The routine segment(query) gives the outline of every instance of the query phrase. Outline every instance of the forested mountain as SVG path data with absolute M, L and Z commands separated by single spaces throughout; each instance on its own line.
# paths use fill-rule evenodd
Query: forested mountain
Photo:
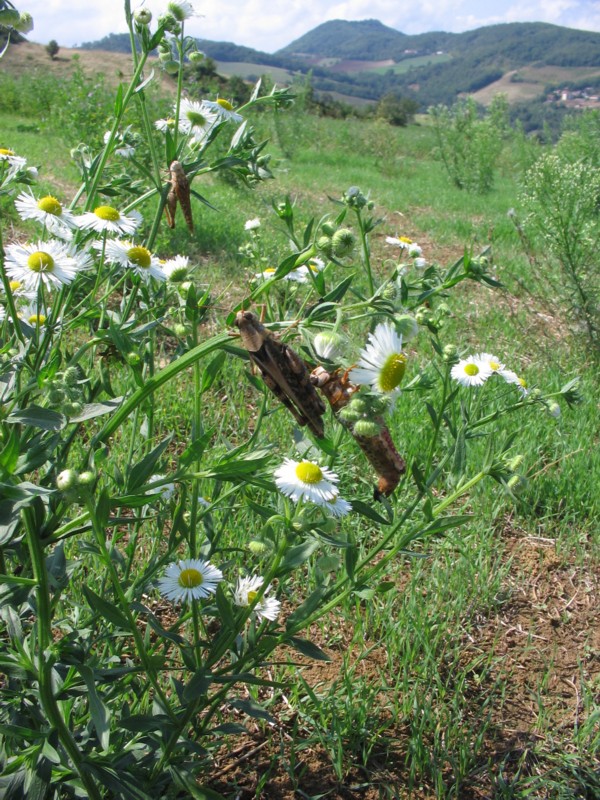
M 439 32 L 407 35 L 386 26 L 377 20 L 349 21 L 333 20 L 318 26 L 276 53 L 270 54 L 227 42 L 198 40 L 198 48 L 217 62 L 257 64 L 256 74 L 260 74 L 260 67 L 280 67 L 300 76 L 311 71 L 314 90 L 376 100 L 390 93 L 413 99 L 423 108 L 436 103 L 451 103 L 461 94 L 473 93 L 495 82 L 508 73 L 526 67 L 589 68 L 589 85 L 600 85 L 600 34 L 543 23 L 512 23 L 489 26 L 458 34 Z M 86 49 L 97 49 L 127 51 L 129 47 L 128 34 L 113 35 L 81 46 Z M 360 62 L 365 62 L 364 70 L 360 68 Z

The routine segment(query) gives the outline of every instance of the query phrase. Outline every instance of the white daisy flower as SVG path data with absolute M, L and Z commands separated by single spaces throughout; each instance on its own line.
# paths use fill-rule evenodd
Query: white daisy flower
M 222 580 L 223 576 L 221 571 L 208 562 L 198 559 L 187 559 L 172 563 L 167 567 L 163 577 L 158 582 L 158 588 L 162 595 L 173 601 L 187 602 L 203 598 L 215 593 L 218 582 Z
M 326 266 L 324 261 L 318 257 L 314 257 L 309 261 L 307 265 L 308 269 L 314 273 L 317 273 L 323 270 Z
M 276 269 L 272 267 L 270 267 L 259 273 L 255 273 L 254 277 L 257 279 L 267 280 L 273 277 L 276 271 Z
M 284 279 L 289 281 L 303 284 L 308 282 L 308 278 L 309 270 L 306 265 L 302 265 L 302 266 L 287 273 L 284 277 Z
M 37 296 L 37 292 L 28 288 L 24 281 L 16 280 L 12 279 L 9 283 L 9 287 L 12 295 L 16 298 L 20 298 L 28 302 L 33 302 Z
M 127 158 L 131 158 L 135 153 L 135 147 L 132 145 L 127 143 L 125 136 L 118 132 L 113 143 L 113 154 L 120 157 Z M 111 131 L 106 131 L 104 135 L 104 143 L 107 144 L 111 136 Z
M 254 218 L 246 221 L 244 227 L 246 231 L 249 231 L 257 229 L 260 227 L 261 223 L 259 218 Z
M 189 260 L 188 256 L 178 255 L 174 257 L 160 262 L 161 267 L 167 279 L 173 283 L 178 283 L 183 281 L 188 277 L 189 271 Z
M 407 358 L 402 351 L 402 336 L 398 334 L 395 327 L 388 322 L 378 323 L 374 333 L 369 333 L 368 344 L 361 352 L 357 367 L 351 370 L 352 381 L 360 385 L 370 385 L 374 391 L 384 394 L 395 394 L 405 372 Z
M 78 226 L 84 230 L 89 229 L 101 233 L 132 235 L 139 226 L 143 220 L 142 215 L 137 210 L 132 210 L 126 215 L 121 214 L 117 209 L 111 206 L 99 206 L 92 212 L 87 212 L 81 215 L 77 220 Z
M 78 271 L 87 267 L 89 263 L 88 256 L 74 254 L 71 248 L 65 243 L 54 240 L 44 242 L 40 241 L 23 245 L 15 244 L 6 246 L 5 270 L 11 280 L 21 283 L 26 291 L 37 291 L 41 282 L 49 289 L 58 287 L 72 282 Z
M 34 302 L 24 306 L 17 308 L 17 317 L 28 325 L 33 328 L 42 328 L 45 326 L 48 319 L 47 310 L 41 307 L 36 303 Z
M 321 467 L 314 463 L 306 460 L 299 462 L 286 458 L 281 466 L 274 471 L 275 483 L 281 492 L 296 502 L 302 499 L 321 505 L 333 499 L 338 494 L 336 485 L 339 479 L 337 475 L 327 468 Z
M 125 269 L 129 269 L 147 281 L 152 277 L 160 281 L 166 281 L 166 275 L 157 257 L 144 247 L 125 240 L 108 240 L 105 244 L 101 242 L 94 243 L 94 247 L 100 250 L 104 249 L 105 258 L 109 262 L 118 264 Z
M 342 498 L 337 493 L 332 499 L 322 504 L 322 507 L 329 511 L 334 517 L 339 518 L 346 515 L 352 510 L 352 506 L 350 502 Z
M 475 355 L 474 354 L 473 358 L 485 364 L 489 367 L 492 372 L 499 372 L 505 370 L 505 366 L 495 355 L 488 353 L 479 353 Z
M 506 369 L 498 369 L 498 374 L 508 383 L 516 385 L 520 391 L 523 397 L 527 396 L 529 392 L 526 381 L 517 375 L 514 371 Z
M 42 223 L 48 230 L 58 235 L 69 233 L 68 229 L 76 226 L 75 217 L 69 210 L 65 209 L 57 199 L 49 195 L 38 200 L 30 193 L 22 192 L 15 201 L 15 206 L 22 220 L 32 219 Z
M 175 484 L 170 481 L 159 486 L 154 486 L 146 490 L 146 494 L 156 494 L 160 495 L 161 499 L 167 502 L 172 499 L 175 493 Z M 148 478 L 147 483 L 151 484 L 165 481 L 165 475 L 153 474 Z
M 202 140 L 219 120 L 218 114 L 208 108 L 205 103 L 183 98 L 180 104 L 180 124 L 186 133 L 190 134 L 197 140 Z
M 175 120 L 174 116 L 169 118 L 161 119 L 155 121 L 154 124 L 157 129 L 158 130 L 164 133 L 168 130 L 173 132 L 175 128 Z M 178 127 L 179 132 L 183 133 L 187 133 L 189 130 L 189 126 L 184 120 L 180 119 Z
M 167 12 L 173 16 L 178 22 L 182 22 L 196 15 L 196 13 L 192 4 L 186 0 L 171 0 L 167 5 Z
M 238 579 L 234 595 L 234 603 L 241 607 L 247 607 L 253 604 L 263 584 L 263 579 L 260 575 L 251 577 L 242 577 Z M 272 621 L 276 620 L 281 608 L 281 603 L 277 599 L 267 596 L 271 588 L 269 585 L 265 590 L 258 603 L 254 606 L 253 611 L 259 619 L 266 619 Z
M 5 162 L 13 171 L 17 171 L 26 165 L 26 159 L 22 157 L 17 156 L 14 151 L 8 148 L 4 148 L 0 147 L 0 163 Z
M 406 249 L 412 244 L 412 240 L 407 237 L 398 237 L 386 236 L 386 243 L 399 247 L 402 249 Z
M 217 101 L 213 101 L 203 100 L 202 103 L 204 107 L 217 114 L 219 118 L 227 121 L 238 122 L 243 122 L 243 116 L 234 111 L 232 104 L 224 98 L 218 98 Z
M 462 359 L 451 368 L 451 377 L 462 385 L 467 387 L 482 385 L 492 373 L 492 369 L 487 363 L 480 361 L 478 357 L 472 355 Z

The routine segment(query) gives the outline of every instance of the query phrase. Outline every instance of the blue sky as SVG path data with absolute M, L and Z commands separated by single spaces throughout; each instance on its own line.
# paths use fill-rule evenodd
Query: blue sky
M 491 24 L 510 22 L 546 22 L 573 28 L 600 32 L 600 0 L 426 0 L 422 2 L 410 0 L 225 0 L 190 0 L 199 15 L 186 23 L 186 32 L 195 37 L 232 42 L 268 52 L 274 52 L 325 21 L 335 19 L 353 20 L 376 19 L 388 26 L 404 33 L 413 34 L 434 31 L 460 32 Z M 117 33 L 126 31 L 122 0 L 88 0 L 80 3 L 69 0 L 13 0 L 18 9 L 33 14 L 35 26 L 28 39 L 44 44 L 54 38 L 63 48 L 98 39 L 112 32 Z M 165 10 L 167 0 L 146 0 L 145 4 L 155 15 Z M 142 4 L 141 0 L 131 0 L 133 9 Z

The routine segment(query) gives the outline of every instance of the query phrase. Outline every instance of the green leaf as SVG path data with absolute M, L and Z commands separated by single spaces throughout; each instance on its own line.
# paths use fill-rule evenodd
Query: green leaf
M 140 461 L 133 466 L 129 474 L 126 488 L 130 492 L 143 485 L 147 480 L 155 471 L 156 465 L 173 438 L 173 434 L 171 434 L 164 439 L 149 453 Z
M 20 440 L 17 432 L 12 428 L 0 454 L 0 465 L 7 474 L 12 474 L 15 470 L 19 456 L 20 448 Z
M 319 542 L 313 539 L 309 539 L 302 544 L 292 547 L 286 552 L 278 571 L 278 576 L 295 569 L 307 561 L 315 550 L 319 548 Z
M 373 521 L 379 524 L 386 525 L 390 524 L 390 521 L 377 513 L 373 507 L 355 498 L 351 498 L 350 501 L 352 506 L 352 510 Z
M 251 700 L 244 700 L 239 698 L 230 703 L 232 707 L 240 710 L 244 713 L 253 718 L 260 719 L 273 723 L 275 722 L 274 718 L 260 705 Z
M 351 285 L 354 278 L 354 273 L 351 274 L 343 280 L 327 294 L 322 299 L 322 303 L 338 303 L 344 296 Z
M 112 413 L 117 410 L 123 401 L 123 396 L 112 399 L 84 405 L 81 411 L 78 415 L 69 418 L 69 422 L 73 423 L 77 423 L 103 415 Z
M 125 615 L 115 606 L 102 598 L 94 592 L 88 586 L 83 585 L 83 591 L 91 610 L 98 613 L 114 625 L 130 632 L 131 628 L 129 621 Z
M 53 453 L 61 441 L 61 437 L 59 433 L 49 436 L 46 434 L 40 433 L 27 442 L 26 448 L 26 452 L 20 455 L 14 471 L 17 476 L 37 469 L 50 460 Z
M 191 702 L 202 696 L 206 696 L 212 680 L 211 672 L 201 669 L 194 674 L 188 682 L 183 691 L 183 700 L 187 703 Z
M 63 429 L 68 422 L 65 416 L 51 409 L 44 408 L 34 404 L 25 409 L 11 413 L 5 420 L 7 423 L 22 424 L 28 425 L 50 431 L 55 431 Z
M 303 655 L 314 660 L 330 662 L 331 658 L 320 648 L 315 644 L 305 639 L 297 637 L 290 637 L 290 644 L 299 652 Z
M 210 389 L 223 366 L 226 360 L 226 352 L 220 351 L 211 361 L 203 371 L 200 392 L 203 393 Z
M 235 619 L 232 607 L 223 589 L 221 584 L 218 584 L 215 598 L 218 610 L 224 627 L 230 630 L 234 630 L 236 626 L 235 623 Z
M 345 565 L 346 571 L 350 579 L 354 580 L 355 567 L 358 560 L 358 548 L 355 546 L 348 548 L 345 552 Z
M 434 535 L 456 527 L 459 527 L 473 519 L 473 515 L 470 515 L 459 515 L 444 517 L 436 520 L 430 525 L 421 531 L 421 535 Z
M 118 118 L 120 116 L 123 109 L 123 85 L 120 83 L 118 86 L 115 98 L 114 107 L 114 116 Z
M 327 586 L 321 585 L 310 594 L 303 603 L 296 608 L 288 617 L 286 621 L 286 629 L 290 631 L 302 624 L 319 606 L 323 597 L 327 591 Z

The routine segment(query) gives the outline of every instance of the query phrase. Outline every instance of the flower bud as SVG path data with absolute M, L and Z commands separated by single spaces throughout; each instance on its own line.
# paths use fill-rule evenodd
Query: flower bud
M 337 229 L 334 224 L 329 222 L 322 223 L 321 229 L 324 235 L 331 237 L 335 233 Z
M 69 388 L 73 388 L 77 385 L 79 378 L 79 372 L 77 368 L 73 366 L 69 366 L 64 372 L 64 382 Z
M 323 253 L 326 257 L 330 257 L 332 253 L 332 239 L 326 235 L 321 235 L 317 240 L 316 245 L 319 251 Z
M 370 420 L 358 420 L 353 427 L 353 431 L 355 435 L 369 438 L 378 436 L 381 430 L 381 426 L 375 422 Z
M 449 364 L 453 364 L 458 363 L 459 357 L 458 348 L 452 344 L 447 344 L 443 349 L 443 359 L 445 363 Z
M 416 322 L 420 325 L 427 325 L 431 321 L 432 317 L 432 313 L 430 309 L 426 308 L 419 308 L 415 315 Z
M 78 481 L 78 474 L 75 470 L 67 469 L 59 473 L 56 479 L 56 486 L 59 491 L 64 492 L 69 490 L 76 486 Z
M 262 540 L 251 540 L 248 544 L 248 549 L 255 555 L 260 556 L 269 554 L 273 549 L 270 543 Z
M 200 51 L 193 51 L 188 56 L 189 60 L 192 64 L 201 63 L 205 58 L 205 54 Z
M 394 320 L 397 332 L 402 336 L 404 342 L 409 341 L 415 337 L 418 333 L 418 325 L 416 320 L 412 315 L 406 314 L 402 314 L 394 317 Z
M 96 479 L 96 475 L 92 470 L 88 470 L 79 474 L 78 479 L 78 484 L 85 487 L 93 485 Z
M 149 9 L 145 8 L 138 8 L 134 13 L 134 19 L 137 24 L 141 26 L 145 26 L 149 25 L 152 19 L 152 13 Z
M 344 338 L 339 334 L 332 331 L 328 331 L 317 334 L 313 341 L 313 346 L 316 353 L 319 357 L 325 360 L 334 360 L 342 355 L 344 347 Z
M 333 252 L 336 257 L 342 258 L 350 254 L 354 248 L 356 242 L 356 238 L 353 232 L 347 228 L 341 228 L 334 233 L 331 239 Z
M 126 356 L 125 359 L 128 364 L 129 365 L 134 367 L 139 365 L 142 360 L 140 355 L 134 351 L 130 351 Z
M 561 415 L 561 409 L 559 404 L 554 400 L 548 400 L 547 403 L 547 407 L 549 412 L 552 417 L 557 418 Z
M 15 9 L 5 8 L 0 11 L 0 26 L 5 27 L 16 27 L 18 23 L 20 18 L 20 13 Z
M 181 338 L 185 337 L 186 336 L 188 331 L 187 327 L 183 324 L 182 323 L 178 323 L 173 326 L 173 330 L 175 334 Z
M 176 75 L 179 71 L 179 62 L 172 60 L 167 60 L 162 62 L 162 66 L 165 72 L 169 75 Z
M 24 12 L 19 15 L 19 19 L 15 27 L 17 31 L 23 34 L 26 34 L 32 31 L 34 27 L 34 22 L 31 14 L 27 12 Z

